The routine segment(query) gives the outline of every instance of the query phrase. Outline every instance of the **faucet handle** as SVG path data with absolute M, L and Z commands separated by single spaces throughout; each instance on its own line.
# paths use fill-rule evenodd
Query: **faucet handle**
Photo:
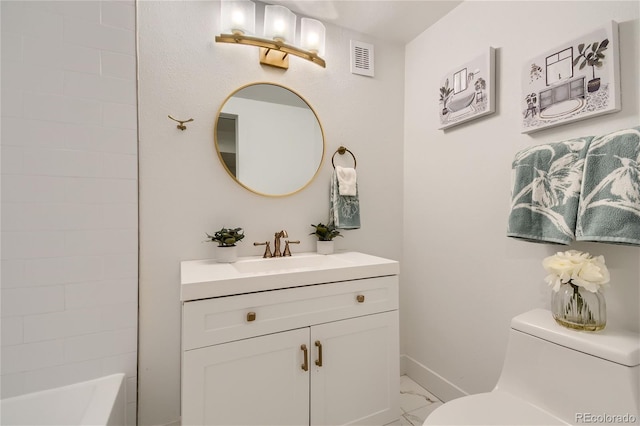
M 253 242 L 254 246 L 259 246 L 264 245 L 266 246 L 265 249 L 263 256 L 263 258 L 270 258 L 273 256 L 270 247 L 270 242 L 268 241 L 264 242 Z
M 300 242 L 299 240 L 293 241 L 286 240 L 285 243 L 285 250 L 284 248 L 283 256 L 291 256 L 291 252 L 290 249 L 289 244 L 300 244 Z

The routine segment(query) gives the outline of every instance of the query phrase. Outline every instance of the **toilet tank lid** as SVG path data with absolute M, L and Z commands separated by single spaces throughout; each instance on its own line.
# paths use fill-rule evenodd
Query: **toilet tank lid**
M 568 329 L 556 323 L 550 311 L 543 309 L 536 309 L 514 317 L 511 322 L 511 328 L 572 349 L 628 366 L 636 366 L 640 364 L 640 334 L 628 331 L 607 328 L 598 332 L 586 332 Z

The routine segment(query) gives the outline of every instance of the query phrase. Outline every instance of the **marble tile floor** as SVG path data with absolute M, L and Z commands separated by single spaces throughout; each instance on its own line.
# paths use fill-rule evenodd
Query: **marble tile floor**
M 385 426 L 421 426 L 429 414 L 438 407 L 443 404 L 440 400 L 404 374 L 400 379 L 400 405 L 402 412 L 401 418 Z

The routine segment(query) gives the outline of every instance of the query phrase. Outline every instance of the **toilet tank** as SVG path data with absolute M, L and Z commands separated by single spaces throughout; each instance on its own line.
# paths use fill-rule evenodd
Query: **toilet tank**
M 548 310 L 537 309 L 515 317 L 512 321 L 508 346 L 501 375 L 495 389 L 509 392 L 571 424 L 592 423 L 639 423 L 640 385 L 640 334 L 608 329 L 594 333 L 571 330 L 557 324 Z

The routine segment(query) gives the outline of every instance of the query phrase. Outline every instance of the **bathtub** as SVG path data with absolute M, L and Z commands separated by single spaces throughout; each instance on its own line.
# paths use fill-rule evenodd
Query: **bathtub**
M 115 374 L 88 381 L 57 388 L 5 399 L 1 400 L 0 422 L 3 425 L 125 425 L 125 415 L 124 374 Z

